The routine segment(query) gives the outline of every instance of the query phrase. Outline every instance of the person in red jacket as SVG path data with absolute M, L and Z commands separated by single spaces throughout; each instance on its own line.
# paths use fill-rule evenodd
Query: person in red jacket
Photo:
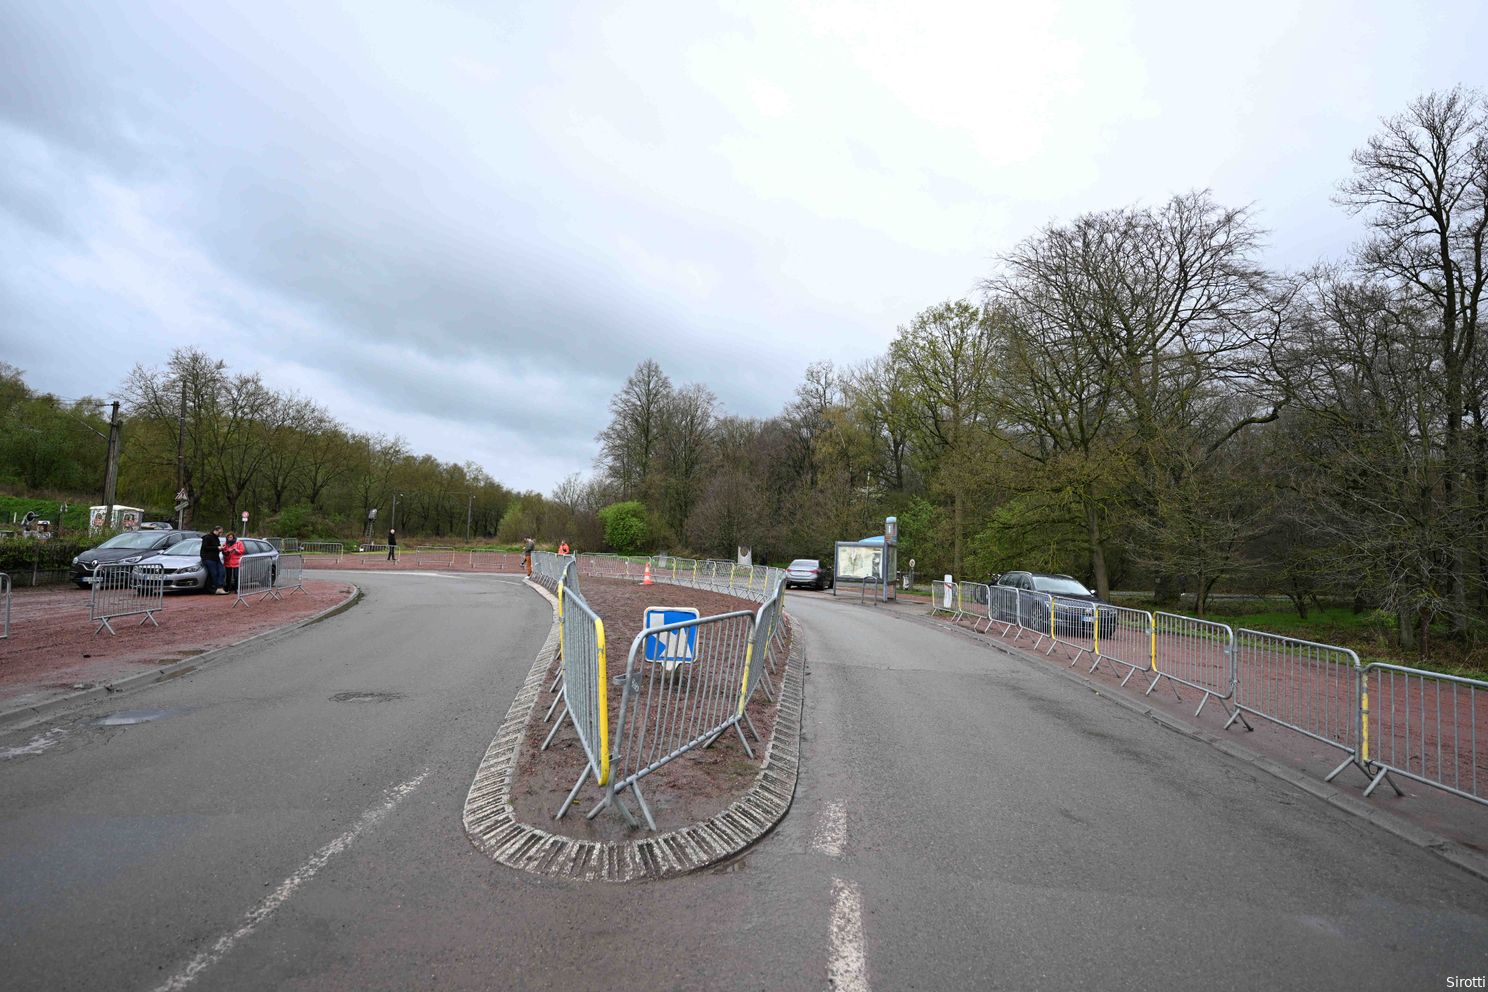
M 229 591 L 236 592 L 238 585 L 239 571 L 241 560 L 246 550 L 245 546 L 234 533 L 230 532 L 222 539 L 221 550 L 222 559 L 226 574 L 224 587 Z
M 565 540 L 561 542 L 558 550 L 558 554 L 566 556 L 570 554 L 570 547 L 567 541 Z

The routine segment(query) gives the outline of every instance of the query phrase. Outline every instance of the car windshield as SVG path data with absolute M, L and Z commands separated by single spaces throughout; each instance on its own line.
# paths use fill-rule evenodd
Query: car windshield
M 157 533 L 126 532 L 117 535 L 107 540 L 98 546 L 101 549 L 143 549 L 152 547 L 161 539 L 161 535 Z
M 1077 581 L 1069 578 L 1055 577 L 1035 576 L 1033 580 L 1036 590 L 1047 593 L 1082 596 L 1090 596 L 1094 594 Z
M 201 543 L 201 537 L 182 541 L 162 551 L 161 554 L 176 557 L 200 557 Z
M 818 568 L 819 564 L 818 560 L 806 559 L 798 559 L 791 562 L 788 567 L 791 569 L 807 569 Z

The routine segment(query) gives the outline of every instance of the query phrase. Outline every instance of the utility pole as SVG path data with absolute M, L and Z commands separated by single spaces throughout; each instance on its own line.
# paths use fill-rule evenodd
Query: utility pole
M 178 471 L 177 486 L 177 503 L 184 502 L 185 498 L 181 494 L 187 492 L 185 475 L 184 434 L 186 410 L 187 384 L 183 374 L 181 382 L 181 394 L 178 418 L 178 448 L 177 467 Z M 177 529 L 183 529 L 185 508 L 179 508 Z
M 122 425 L 119 419 L 119 402 L 115 400 L 112 404 L 111 420 L 108 440 L 106 469 L 103 496 L 103 501 L 106 507 L 105 527 L 112 527 L 117 481 L 120 434 Z
M 467 545 L 471 539 L 473 499 L 473 494 L 468 494 L 467 507 L 467 520 L 466 537 Z

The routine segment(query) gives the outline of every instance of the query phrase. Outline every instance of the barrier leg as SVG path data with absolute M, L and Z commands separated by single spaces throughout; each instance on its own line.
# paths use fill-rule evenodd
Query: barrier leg
M 743 722 L 748 725 L 751 732 L 759 743 L 763 743 L 762 737 L 753 724 L 751 719 L 746 712 L 743 718 Z
M 588 764 L 586 763 L 584 770 L 558 811 L 553 818 L 560 821 L 569 808 L 574 802 L 579 790 L 588 778 L 591 770 Z
M 559 693 L 555 697 L 544 717 L 543 722 L 547 722 L 552 719 L 554 712 L 563 698 L 563 694 Z
M 564 672 L 562 666 L 560 666 L 551 684 L 548 688 L 550 692 L 555 691 L 563 677 Z
M 1238 705 L 1223 728 L 1227 731 L 1238 718 L 1247 731 L 1253 731 L 1253 728 L 1245 718 L 1240 707 Z M 1342 766 L 1333 773 L 1337 775 L 1337 772 L 1342 770 Z
M 544 752 L 549 746 L 556 734 L 563 724 L 565 719 L 569 717 L 569 712 L 566 706 L 539 750 Z
M 749 745 L 740 725 L 740 721 L 734 721 L 734 728 L 749 758 L 753 761 L 754 757 L 752 749 Z
M 116 635 L 116 632 L 109 623 L 108 618 L 104 618 L 99 621 L 99 625 L 95 630 L 95 636 L 103 630 L 107 629 L 111 635 Z
M 648 826 L 652 832 L 659 832 L 648 804 L 645 800 L 639 786 L 639 782 L 632 783 L 632 790 L 646 820 Z M 617 806 L 619 803 L 619 799 L 617 795 Z
M 1367 799 L 1375 789 L 1382 781 L 1390 785 L 1397 797 L 1403 797 L 1404 793 L 1395 783 L 1388 773 L 1388 769 L 1382 767 L 1364 791 L 1363 796 Z

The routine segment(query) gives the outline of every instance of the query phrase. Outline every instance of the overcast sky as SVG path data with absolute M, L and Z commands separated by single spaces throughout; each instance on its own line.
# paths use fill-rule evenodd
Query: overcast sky
M 655 357 L 676 383 L 707 382 L 730 414 L 777 414 L 813 360 L 850 364 L 875 355 L 919 309 L 971 293 L 1000 253 L 1051 220 L 1208 187 L 1223 204 L 1255 204 L 1273 266 L 1293 268 L 1346 253 L 1358 224 L 1330 201 L 1354 148 L 1417 94 L 1461 83 L 1484 88 L 1488 3 L 1166 2 L 636 3 L 125 3 L 0 0 L 0 358 L 22 368 L 31 387 L 68 397 L 115 394 L 132 364 L 162 365 L 173 348 L 191 344 L 320 402 L 351 429 L 402 435 L 416 452 L 480 464 L 506 485 L 549 491 L 565 474 L 590 471 L 610 398 L 638 362 Z

